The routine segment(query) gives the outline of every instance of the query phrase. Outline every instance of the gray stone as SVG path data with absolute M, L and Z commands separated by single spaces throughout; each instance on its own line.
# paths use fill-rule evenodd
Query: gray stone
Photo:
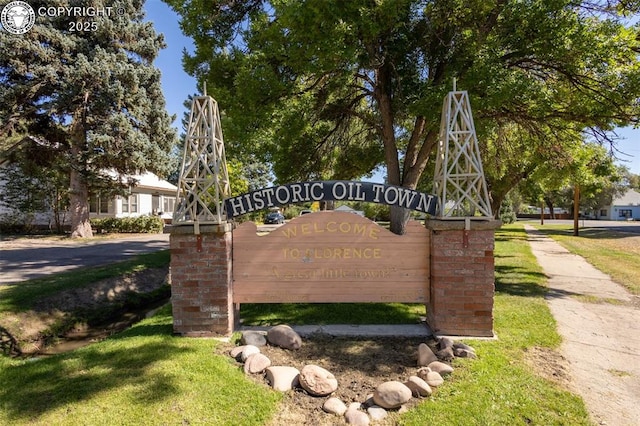
M 473 352 L 475 353 L 475 349 L 472 347 L 461 342 L 457 342 L 453 344 L 454 351 L 457 349 L 462 349 Z
M 452 347 L 448 347 L 441 350 L 437 351 L 436 355 L 439 360 L 448 361 L 452 361 L 454 358 L 454 350 Z
M 300 386 L 310 394 L 316 396 L 325 396 L 330 394 L 336 390 L 338 386 L 338 382 L 334 375 L 322 367 L 315 365 L 305 365 L 300 372 Z
M 359 426 L 366 426 L 370 424 L 370 420 L 368 415 L 362 411 L 359 410 L 360 407 L 360 403 L 355 402 L 350 404 L 344 415 L 345 420 L 347 424 Z
M 299 385 L 299 370 L 294 367 L 288 366 L 271 366 L 266 369 L 266 376 L 267 380 L 271 385 L 274 390 L 285 392 L 291 390 Z
M 267 341 L 272 345 L 281 347 L 287 349 L 298 349 L 301 347 L 302 343 L 301 337 L 290 327 L 286 325 L 279 325 L 271 328 L 267 333 Z
M 412 395 L 412 391 L 403 383 L 396 381 L 390 381 L 380 384 L 375 390 L 373 398 L 376 404 L 386 409 L 392 409 L 397 408 L 411 399 Z
M 417 376 L 410 376 L 408 380 L 405 384 L 412 391 L 412 395 L 417 396 L 426 397 L 431 396 L 432 390 L 428 383 L 427 383 L 421 378 Z
M 421 343 L 418 348 L 418 366 L 426 366 L 430 363 L 438 360 L 437 356 L 433 352 L 429 346 L 425 343 Z
M 377 406 L 372 406 L 368 408 L 367 407 L 367 412 L 372 420 L 375 421 L 380 421 L 386 418 L 388 414 L 386 410 L 384 408 Z
M 438 361 L 436 361 L 429 364 L 428 368 L 438 373 L 443 377 L 450 374 L 454 371 L 453 367 L 445 363 Z
M 231 349 L 229 353 L 231 357 L 232 357 L 238 361 L 241 361 L 241 355 L 243 350 L 245 349 L 246 345 L 240 345 L 242 346 L 237 346 Z
M 245 374 L 254 374 L 261 373 L 272 364 L 268 357 L 261 353 L 257 353 L 248 357 L 245 361 L 244 366 L 244 370 Z
M 331 397 L 326 400 L 322 407 L 325 412 L 342 416 L 347 411 L 347 407 L 343 401 L 335 397 Z
M 241 342 L 244 345 L 252 345 L 258 347 L 265 346 L 267 342 L 266 337 L 266 333 L 259 331 L 248 330 L 248 331 L 242 331 Z
M 365 400 L 362 404 L 363 407 L 366 408 L 375 405 L 375 401 L 373 399 L 373 394 L 368 394 L 365 399 Z
M 240 355 L 241 362 L 245 362 L 248 357 L 254 354 L 260 353 L 260 349 L 257 347 L 253 345 L 245 345 Z
M 461 348 L 458 348 L 454 350 L 454 352 L 455 356 L 461 358 L 467 358 L 476 359 L 477 357 L 476 353 L 472 350 L 465 349 Z
M 448 348 L 453 348 L 454 344 L 454 343 L 453 339 L 446 337 L 441 337 L 438 341 L 438 349 L 442 350 Z
M 426 376 L 426 377 L 422 379 L 430 386 L 433 387 L 437 387 L 443 384 L 444 380 L 440 374 L 434 371 L 429 371 Z

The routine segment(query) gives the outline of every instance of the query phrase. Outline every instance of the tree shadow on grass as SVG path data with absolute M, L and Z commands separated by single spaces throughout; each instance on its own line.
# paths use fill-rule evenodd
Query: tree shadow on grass
M 637 229 L 640 229 L 640 225 L 636 227 L 629 227 L 625 230 L 621 230 L 605 228 L 579 228 L 579 237 L 585 239 L 619 239 L 636 237 L 640 235 Z M 532 232 L 538 232 L 550 237 L 552 236 L 573 237 L 573 229 L 564 229 L 544 228 L 536 231 L 529 231 Z M 634 228 L 636 229 L 634 233 Z
M 420 322 L 420 316 L 426 313 L 424 304 L 378 303 L 323 303 L 303 304 L 281 303 L 279 304 L 242 304 L 240 310 L 240 316 L 244 325 L 259 325 L 257 326 L 284 324 L 294 324 L 298 325 L 309 324 L 319 325 L 336 324 L 412 324 Z
M 142 405 L 170 398 L 178 392 L 178 377 L 155 369 L 154 365 L 161 361 L 177 357 L 192 350 L 180 345 L 171 336 L 172 325 L 160 321 L 139 325 L 102 343 L 89 346 L 66 354 L 30 360 L 20 364 L 6 365 L 0 372 L 0 399 L 7 417 L 16 422 L 28 422 L 48 412 L 69 404 L 85 402 L 98 395 L 129 387 L 137 389 L 126 396 L 134 403 Z
M 524 268 L 513 266 L 496 265 L 495 268 L 496 277 L 495 282 L 495 288 L 496 292 L 503 293 L 515 296 L 528 297 L 544 297 L 549 288 L 539 284 L 540 280 L 549 278 L 544 273 L 538 272 L 533 272 Z

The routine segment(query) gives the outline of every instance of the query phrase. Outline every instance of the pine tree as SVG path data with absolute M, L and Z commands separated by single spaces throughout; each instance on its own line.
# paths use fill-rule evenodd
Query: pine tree
M 122 176 L 149 170 L 161 175 L 166 175 L 171 166 L 169 152 L 176 142 L 176 132 L 171 126 L 172 118 L 167 113 L 160 83 L 160 71 L 152 65 L 159 50 L 165 46 L 162 35 L 156 34 L 152 24 L 144 21 L 143 0 L 123 0 L 119 1 L 85 0 L 72 2 L 72 6 L 111 7 L 103 16 L 68 16 L 64 13 L 56 16 L 37 16 L 34 27 L 25 34 L 16 35 L 0 30 L 0 135 L 9 133 L 17 122 L 25 124 L 27 133 L 46 142 L 69 167 L 70 206 L 72 237 L 91 237 L 88 198 L 89 186 L 95 183 L 114 185 L 102 172 L 110 169 Z M 31 8 L 69 6 L 69 1 L 30 1 Z

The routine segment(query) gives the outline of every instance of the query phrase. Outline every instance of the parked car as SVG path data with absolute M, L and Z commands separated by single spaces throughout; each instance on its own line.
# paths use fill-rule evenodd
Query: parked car
M 284 215 L 282 213 L 278 212 L 271 212 L 266 215 L 264 222 L 266 224 L 280 224 L 284 223 L 285 219 Z

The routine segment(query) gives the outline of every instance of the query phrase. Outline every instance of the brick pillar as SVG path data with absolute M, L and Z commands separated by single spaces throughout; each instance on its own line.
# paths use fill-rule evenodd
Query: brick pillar
M 493 337 L 494 260 L 494 239 L 495 229 L 501 225 L 501 221 L 471 220 L 468 224 L 470 229 L 466 230 L 465 220 L 440 220 L 432 219 L 426 221 L 426 227 L 431 230 L 431 260 L 430 299 L 427 308 L 427 322 L 435 334 L 446 335 L 479 336 Z
M 174 333 L 195 337 L 221 335 L 230 335 L 233 331 L 236 317 L 232 297 L 232 224 L 221 224 L 219 225 L 200 225 L 200 235 L 194 235 L 194 227 L 190 225 L 175 226 L 170 235 L 171 261 L 173 323 Z

